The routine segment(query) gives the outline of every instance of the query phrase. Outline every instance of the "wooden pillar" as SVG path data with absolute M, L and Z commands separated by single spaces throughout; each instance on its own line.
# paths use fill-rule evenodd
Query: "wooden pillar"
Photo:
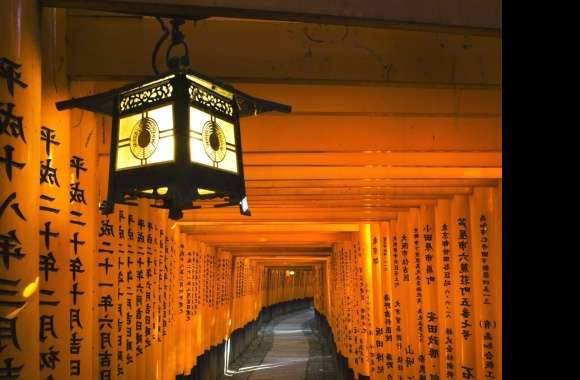
M 455 195 L 451 203 L 451 240 L 453 249 L 451 270 L 455 272 L 456 276 L 455 284 L 454 314 L 457 346 L 456 371 L 456 378 L 471 379 L 479 378 L 475 355 L 475 343 L 473 283 L 473 264 L 471 228 L 471 221 L 467 196 L 459 196 Z
M 38 230 L 39 220 L 39 201 L 40 191 L 39 182 L 41 106 L 41 58 L 39 28 L 40 22 L 38 1 L 32 0 L 9 0 L 0 2 L 0 35 L 2 39 L 0 46 L 0 252 L 1 256 L 0 271 L 0 325 L 2 332 L 0 340 L 0 372 L 5 378 L 37 379 L 39 375 L 39 250 L 40 238 Z
M 473 265 L 474 326 L 475 330 L 477 372 L 480 378 L 487 380 L 501 378 L 501 248 L 499 241 L 497 224 L 501 224 L 501 210 L 497 210 L 497 189 L 489 187 L 490 188 L 475 188 L 470 198 L 470 206 Z
M 43 8 L 42 13 L 42 93 L 40 139 L 40 208 L 38 229 L 40 233 L 39 251 L 40 265 L 40 314 L 39 318 L 40 338 L 40 378 L 65 378 L 71 376 L 78 378 L 82 369 L 78 354 L 75 362 L 71 362 L 71 352 L 78 353 L 82 345 L 82 338 L 75 329 L 74 336 L 69 328 L 71 312 L 76 322 L 78 306 L 84 301 L 85 289 L 81 289 L 77 281 L 84 270 L 79 257 L 79 248 L 84 245 L 87 231 L 83 229 L 77 229 L 72 233 L 70 226 L 70 207 L 79 204 L 86 205 L 86 175 L 82 175 L 79 167 L 77 180 L 77 168 L 71 171 L 69 111 L 59 112 L 55 106 L 55 102 L 69 98 L 68 84 L 65 61 L 65 40 L 66 16 L 64 11 L 51 8 Z
M 434 206 L 421 206 L 420 215 L 420 243 L 423 251 L 424 265 L 423 303 L 424 317 L 424 342 L 425 368 L 427 376 L 440 374 L 439 357 L 442 352 L 438 334 L 440 327 L 439 321 L 442 317 L 437 306 L 437 290 L 439 285 L 442 284 L 442 279 L 437 276 L 437 271 L 435 259 L 435 211 Z

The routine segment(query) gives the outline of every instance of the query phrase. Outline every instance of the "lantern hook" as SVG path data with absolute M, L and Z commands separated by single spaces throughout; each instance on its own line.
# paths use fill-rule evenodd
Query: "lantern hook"
M 152 67 L 156 75 L 159 75 L 159 71 L 157 67 L 156 59 L 160 48 L 164 41 L 171 35 L 171 43 L 166 52 L 166 65 L 171 70 L 177 70 L 181 67 L 188 67 L 190 63 L 189 58 L 189 50 L 187 45 L 185 42 L 185 36 L 179 27 L 185 23 L 184 18 L 174 18 L 170 21 L 171 25 L 171 31 L 160 17 L 155 17 L 160 24 L 163 34 L 155 46 L 152 57 Z M 182 45 L 184 49 L 184 54 L 181 56 L 171 56 L 172 49 L 178 45 Z

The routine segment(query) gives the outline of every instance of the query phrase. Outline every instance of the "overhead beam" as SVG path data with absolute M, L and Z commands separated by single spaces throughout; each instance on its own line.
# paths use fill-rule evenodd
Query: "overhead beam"
M 194 20 L 211 17 L 222 17 L 309 23 L 335 25 L 429 31 L 474 35 L 500 36 L 500 0 L 492 0 L 465 3 L 461 0 L 446 0 L 428 4 L 419 0 L 408 0 L 404 2 L 361 0 L 350 0 L 339 2 L 324 0 L 313 2 L 301 2 L 245 0 L 233 2 L 226 0 L 209 1 L 203 0 L 166 0 L 162 3 L 149 0 L 41 0 L 41 6 L 112 12 L 126 14 L 168 17 L 181 17 Z
M 222 246 L 229 245 L 252 244 L 262 244 L 266 245 L 271 244 L 290 244 L 294 245 L 301 244 L 311 244 L 350 240 L 352 235 L 352 232 L 298 232 L 294 231 L 272 232 L 265 232 L 261 231 L 255 232 L 245 232 L 242 234 L 234 234 L 217 231 L 212 232 L 196 233 L 189 233 L 196 241 L 201 241 L 210 244 L 214 244 Z
M 251 82 L 268 83 L 409 85 L 486 86 L 499 86 L 501 82 L 501 38 L 472 36 L 420 31 L 408 31 L 354 27 L 278 23 L 224 19 L 208 19 L 184 25 L 182 29 L 190 49 L 190 58 L 193 68 L 208 75 L 233 83 Z M 159 23 L 151 18 L 85 17 L 70 16 L 67 23 L 67 66 L 72 80 L 118 79 L 129 81 L 153 75 L 151 60 L 155 46 L 161 35 Z M 158 67 L 165 68 L 164 54 L 158 56 Z M 169 45 L 163 44 L 160 51 L 164 52 Z
M 204 210 L 188 210 L 184 211 L 183 221 L 194 221 L 198 220 L 209 221 L 223 221 L 242 222 L 247 221 L 251 218 L 252 221 L 289 221 L 312 222 L 345 222 L 349 223 L 365 221 L 386 221 L 396 218 L 396 212 L 380 211 L 373 210 L 363 211 L 356 209 L 331 209 L 323 212 L 319 210 L 291 210 L 282 208 L 266 209 L 258 209 L 252 212 L 252 216 L 248 217 L 239 214 L 239 210 L 234 207 L 229 208 Z M 250 209 L 252 210 L 251 199 L 250 201 Z
M 257 179 L 310 179 L 327 178 L 336 179 L 349 178 L 347 179 L 384 178 L 489 178 L 497 179 L 502 178 L 502 168 L 480 168 L 476 167 L 462 168 L 449 168 L 413 167 L 409 168 L 391 167 L 323 167 L 319 166 L 303 167 L 298 166 L 284 167 L 268 167 L 248 167 L 244 169 L 245 174 L 248 178 Z
M 408 187 L 425 188 L 452 187 L 466 187 L 470 186 L 491 187 L 497 186 L 497 180 L 489 179 L 481 179 L 477 180 L 471 179 L 392 179 L 388 178 L 376 179 L 369 179 L 364 181 L 354 180 L 317 179 L 293 180 L 250 180 L 246 178 L 246 188 L 260 189 L 277 188 L 308 188 L 312 187 L 327 188 L 361 186 L 386 187 L 397 187 L 403 189 Z
M 359 224 L 290 224 L 286 223 L 272 224 L 224 224 L 186 225 L 179 222 L 180 228 L 180 232 L 185 233 L 197 234 L 204 233 L 260 233 L 283 232 L 359 232 Z
M 355 166 L 378 165 L 387 165 L 403 167 L 415 167 L 419 166 L 426 167 L 502 167 L 502 152 L 428 152 L 412 151 L 408 152 L 378 151 L 365 150 L 356 152 L 244 152 L 243 160 L 245 167 L 266 165 L 271 166 L 291 166 L 295 165 L 310 166 L 337 166 L 346 165 Z
M 326 255 L 330 253 L 331 245 L 327 245 L 304 247 L 305 246 L 297 247 L 267 247 L 261 246 L 247 247 L 233 247 L 228 250 L 234 255 L 240 254 L 251 255 L 261 255 L 265 254 L 272 255 Z
M 260 152 L 318 152 L 363 151 L 461 151 L 465 152 L 482 151 L 490 151 L 497 152 L 502 150 L 501 118 L 476 118 L 472 119 L 452 118 L 394 117 L 325 116 L 280 116 L 262 115 L 258 117 L 245 118 L 241 122 L 243 151 Z

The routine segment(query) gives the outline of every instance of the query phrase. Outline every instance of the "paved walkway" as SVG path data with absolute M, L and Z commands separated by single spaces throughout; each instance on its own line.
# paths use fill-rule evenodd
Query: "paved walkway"
M 314 313 L 312 307 L 277 317 L 269 323 L 258 333 L 258 337 L 238 360 L 230 364 L 225 379 L 242 380 L 303 380 L 336 379 L 335 359 L 332 355 L 329 348 L 320 339 L 319 333 L 315 326 Z

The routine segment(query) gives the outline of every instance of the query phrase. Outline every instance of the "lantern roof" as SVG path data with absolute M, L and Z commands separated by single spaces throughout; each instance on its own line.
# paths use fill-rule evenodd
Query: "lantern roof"
M 84 97 L 74 98 L 56 103 L 57 110 L 63 110 L 77 108 L 105 115 L 112 116 L 114 112 L 114 99 L 118 95 L 156 81 L 168 78 L 173 75 L 182 74 L 194 77 L 193 80 L 198 79 L 202 81 L 218 87 L 218 91 L 224 91 L 233 94 L 238 105 L 240 117 L 251 116 L 266 112 L 275 111 L 286 113 L 291 112 L 291 106 L 251 96 L 241 91 L 226 83 L 193 70 L 188 69 L 168 72 L 152 77 L 101 93 Z

